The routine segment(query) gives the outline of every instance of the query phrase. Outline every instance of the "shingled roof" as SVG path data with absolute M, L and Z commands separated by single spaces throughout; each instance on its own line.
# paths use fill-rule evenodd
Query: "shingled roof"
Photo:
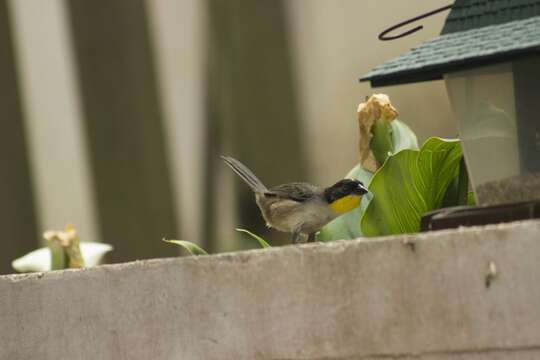
M 491 25 L 495 25 L 518 20 L 523 20 L 540 15 L 540 1 L 536 0 L 456 0 L 452 7 L 452 9 L 447 18 L 441 34 L 453 33 Z
M 424 43 L 399 57 L 377 67 L 360 79 L 362 81 L 370 81 L 373 87 L 431 80 L 442 79 L 443 74 L 473 67 L 507 61 L 523 56 L 540 53 L 540 0 L 456 0 L 439 37 Z

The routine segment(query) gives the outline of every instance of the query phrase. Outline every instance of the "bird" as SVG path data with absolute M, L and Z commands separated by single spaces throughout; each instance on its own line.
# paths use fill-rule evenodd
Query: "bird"
M 323 188 L 304 182 L 295 182 L 287 183 L 268 188 L 264 185 L 254 173 L 237 159 L 227 156 L 220 156 L 223 160 L 251 189 L 254 193 L 256 202 L 268 227 L 283 232 L 292 233 L 292 243 L 297 244 L 307 237 L 307 242 L 314 242 L 318 231 L 330 221 L 345 213 L 350 211 L 359 206 L 362 196 L 369 192 L 362 182 L 354 179 L 343 179 L 328 187 Z

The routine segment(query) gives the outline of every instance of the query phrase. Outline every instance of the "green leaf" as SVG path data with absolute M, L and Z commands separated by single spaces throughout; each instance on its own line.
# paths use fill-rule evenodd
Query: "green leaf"
M 378 163 L 383 164 L 389 156 L 405 149 L 409 149 L 418 150 L 418 145 L 416 136 L 406 124 L 397 119 L 390 121 L 383 118 L 376 121 L 372 129 L 373 137 L 370 144 L 370 147 Z
M 414 132 L 403 122 L 395 118 L 391 123 L 393 150 L 392 155 L 406 149 L 415 150 L 419 149 L 417 138 Z
M 267 248 L 271 247 L 267 241 L 266 241 L 261 237 L 245 229 L 237 228 L 236 231 L 242 232 L 247 234 L 253 238 L 258 241 L 259 245 L 263 248 Z
M 383 119 L 376 123 L 373 129 L 374 136 L 370 145 L 379 163 L 383 163 L 388 156 L 405 149 L 419 150 L 416 136 L 408 126 L 397 118 L 389 123 Z M 363 236 L 360 225 L 360 220 L 372 197 L 372 194 L 366 194 L 363 198 L 359 207 L 335 219 L 322 228 L 316 237 L 320 241 L 328 241 L 342 239 L 353 239 Z M 365 169 L 359 163 L 345 177 L 361 181 L 368 188 L 373 177 L 373 173 Z
M 317 241 L 329 241 L 343 239 L 353 239 L 361 236 L 358 226 L 354 227 L 349 226 L 343 217 L 347 216 L 357 220 L 360 216 L 359 208 L 358 208 L 333 220 L 323 227 L 317 235 Z
M 375 174 L 370 184 L 369 189 L 373 196 L 366 208 L 360 222 L 362 231 L 366 236 L 375 236 L 417 232 L 419 228 L 421 215 L 431 210 L 440 208 L 449 185 L 458 175 L 460 159 L 462 154 L 459 140 L 435 138 L 429 138 L 419 151 L 413 150 L 403 150 L 389 157 L 382 167 Z
M 475 206 L 476 204 L 476 198 L 474 192 L 470 191 L 467 195 L 467 201 L 466 205 Z
M 459 171 L 459 175 L 452 180 L 447 189 L 445 195 L 443 199 L 442 207 L 450 207 L 464 205 L 469 205 L 469 196 L 468 192 L 469 182 L 467 169 L 465 163 L 463 155 L 460 160 Z
M 208 255 L 208 253 L 203 249 L 196 244 L 188 241 L 180 240 L 169 240 L 163 239 L 163 241 L 169 243 L 178 245 L 182 247 L 186 250 L 192 255 L 198 256 L 203 255 Z
M 392 130 L 391 121 L 381 118 L 375 122 L 371 130 L 373 135 L 370 144 L 370 148 L 372 151 L 378 164 L 383 164 L 387 157 L 394 152 L 394 148 L 392 138 Z

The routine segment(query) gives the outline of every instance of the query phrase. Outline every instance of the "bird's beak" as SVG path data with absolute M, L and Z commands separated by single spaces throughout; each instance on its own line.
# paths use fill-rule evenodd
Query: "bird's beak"
M 355 190 L 355 193 L 359 195 L 363 195 L 369 192 L 369 190 L 362 184 L 360 182 Z

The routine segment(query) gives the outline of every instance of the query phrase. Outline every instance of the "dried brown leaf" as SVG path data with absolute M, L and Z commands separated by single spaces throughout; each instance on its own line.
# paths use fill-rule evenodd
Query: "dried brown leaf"
M 374 172 L 380 167 L 370 146 L 373 135 L 372 129 L 377 121 L 393 121 L 398 115 L 397 110 L 391 105 L 389 97 L 384 94 L 374 94 L 358 105 L 358 120 L 360 137 L 359 140 L 359 160 L 362 167 L 367 170 Z

